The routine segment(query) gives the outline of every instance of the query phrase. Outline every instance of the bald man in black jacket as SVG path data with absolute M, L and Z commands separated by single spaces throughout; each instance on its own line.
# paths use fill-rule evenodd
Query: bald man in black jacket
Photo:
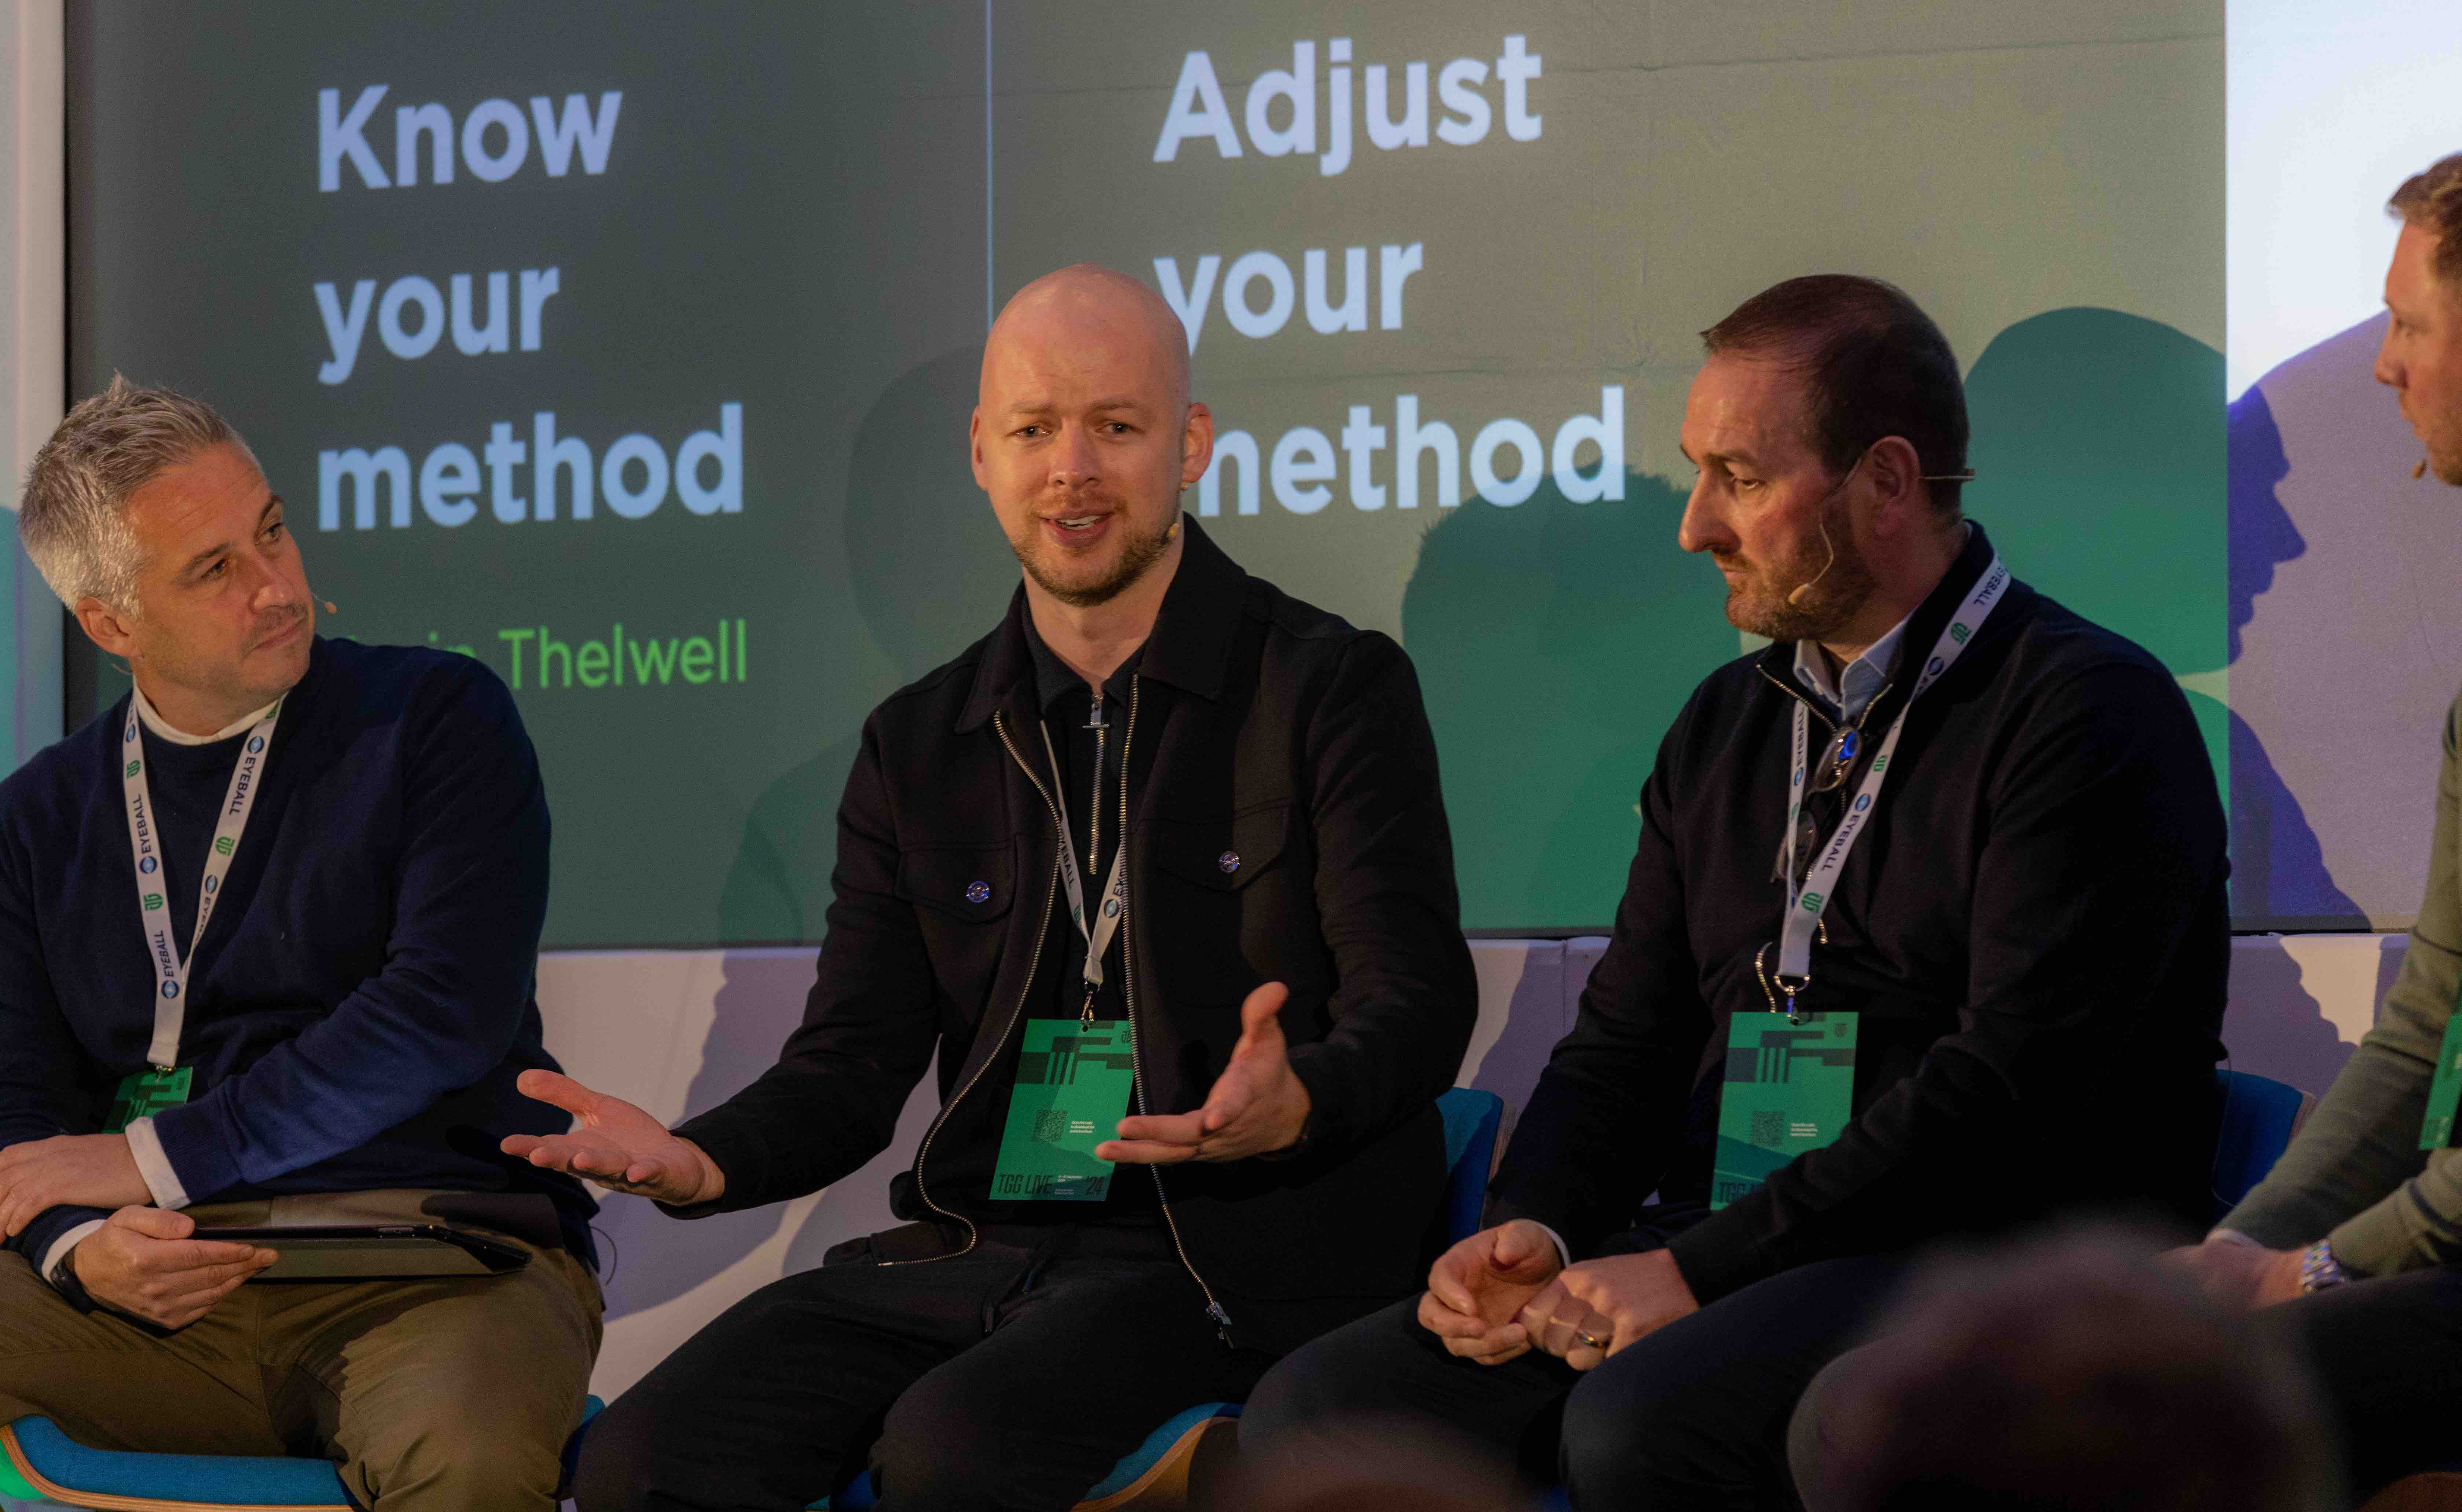
M 1207 465 L 1211 416 L 1189 397 L 1185 335 L 1159 295 L 1116 272 L 1074 267 L 1035 281 L 1014 298 L 987 339 L 973 464 L 1024 569 L 1020 590 L 984 639 L 880 704 L 868 720 L 839 811 L 832 904 L 805 1018 L 773 1068 L 723 1104 L 669 1132 L 640 1110 L 542 1071 L 520 1085 L 579 1115 L 571 1135 L 507 1140 L 508 1153 L 663 1201 L 681 1218 L 785 1201 L 850 1176 L 890 1143 L 910 1091 L 937 1059 L 939 1112 L 890 1197 L 905 1226 L 856 1240 L 729 1308 L 611 1407 L 586 1440 L 574 1498 L 589 1512 L 807 1506 L 875 1459 L 887 1501 L 901 1508 L 1068 1508 L 1157 1425 L 1188 1406 L 1240 1397 L 1284 1350 L 1407 1293 L 1446 1177 L 1437 1096 L 1455 1081 L 1477 1010 L 1432 740 L 1412 664 L 1396 643 L 1294 599 L 1239 568 L 1177 505 Z

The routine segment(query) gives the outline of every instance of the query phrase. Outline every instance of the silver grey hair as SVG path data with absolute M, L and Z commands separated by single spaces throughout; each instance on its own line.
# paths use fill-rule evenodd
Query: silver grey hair
M 136 582 L 141 564 L 140 548 L 124 513 L 129 497 L 162 472 L 216 444 L 234 444 L 255 464 L 248 445 L 208 404 L 169 390 L 136 386 L 116 373 L 109 387 L 73 408 L 34 457 L 22 496 L 18 523 L 22 545 L 56 595 L 73 610 L 85 597 L 94 597 L 118 614 L 137 616 Z

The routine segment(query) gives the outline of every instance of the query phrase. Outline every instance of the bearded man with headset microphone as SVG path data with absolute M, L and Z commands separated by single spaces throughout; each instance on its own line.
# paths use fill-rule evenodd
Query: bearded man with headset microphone
M 1242 1453 L 1297 1453 L 1344 1418 L 1417 1419 L 1564 1480 L 1576 1507 L 1791 1506 L 1784 1429 L 1803 1384 L 1852 1339 L 1925 1242 L 2099 1209 L 2200 1227 L 2207 1220 L 2228 945 L 2224 820 L 2210 762 L 2185 699 L 2158 660 L 2019 583 L 1960 507 L 1968 430 L 1958 367 L 1938 328 L 1900 291 L 1871 279 L 1827 274 L 1776 285 L 1713 326 L 1684 416 L 1683 449 L 1699 470 L 1678 535 L 1725 574 L 1730 621 L 1777 643 L 1708 677 L 1672 724 L 1641 796 L 1642 831 L 1609 944 L 1523 1115 L 1490 1191 L 1489 1226 L 1437 1260 L 1424 1295 L 1348 1326 L 1285 1359 L 1250 1398 Z

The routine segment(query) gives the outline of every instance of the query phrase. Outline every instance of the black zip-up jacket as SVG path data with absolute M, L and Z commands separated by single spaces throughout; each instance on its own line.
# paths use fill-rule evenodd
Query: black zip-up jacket
M 1779 1169 L 1760 1190 L 1676 1233 L 1669 1247 L 1702 1304 L 1778 1272 L 1818 1260 L 1903 1248 L 1947 1233 L 1991 1233 L 2081 1209 L 2159 1216 L 2201 1230 L 2213 1219 L 2214 1081 L 2229 954 L 2224 816 L 2201 734 L 2172 677 L 2151 655 L 2015 583 L 1955 662 L 1914 704 L 1876 810 L 1835 886 L 1802 1006 L 1860 1013 L 1852 1122 L 1839 1139 Z M 1708 1201 L 1730 1016 L 1769 1009 L 1753 960 L 1777 935 L 1785 896 L 1774 866 L 1784 828 L 1796 683 L 1791 641 L 1726 665 L 1701 683 L 1669 731 L 1642 793 L 1644 824 L 1609 945 L 1589 977 L 1573 1031 L 1555 1048 L 1492 1187 L 1491 1220 L 1528 1217 L 1555 1227 L 1579 1258 L 1629 1226 L 1654 1188 L 1674 1210 Z M 1863 754 L 1839 793 L 1851 795 L 1923 661 L 1994 554 L 1979 526 L 1901 637 L 1897 674 L 1864 720 Z M 1833 727 L 1815 700 L 1809 744 L 1818 752 Z
M 1240 1036 L 1242 998 L 1267 980 L 1291 989 L 1280 1020 L 1313 1106 L 1306 1144 L 1289 1157 L 1158 1167 L 1172 1236 L 1240 1343 L 1280 1351 L 1419 1285 L 1420 1244 L 1445 1178 L 1436 1096 L 1454 1082 L 1476 1015 L 1477 986 L 1461 932 L 1436 754 L 1412 664 L 1390 637 L 1358 630 L 1246 574 L 1187 519 L 1182 557 L 1143 653 L 1124 730 L 1129 893 L 1125 958 L 1141 1091 L 1150 1112 L 1200 1107 Z M 742 1209 L 803 1195 L 851 1174 L 890 1143 L 904 1099 L 938 1049 L 941 1109 L 912 1167 L 892 1187 L 895 1211 L 965 1234 L 995 1211 L 983 1181 L 954 1176 L 989 1173 L 1004 1118 L 993 1068 L 1014 1062 L 1021 1020 L 1049 1008 L 1029 999 L 1052 912 L 1063 906 L 1022 590 L 1000 627 L 952 661 L 887 700 L 869 718 L 840 809 L 833 901 L 806 1015 L 775 1067 L 725 1104 L 679 1127 L 725 1172 L 725 1193 L 708 1211 Z

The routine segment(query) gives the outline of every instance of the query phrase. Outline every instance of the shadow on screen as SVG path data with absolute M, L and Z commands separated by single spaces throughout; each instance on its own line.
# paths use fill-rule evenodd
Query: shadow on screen
M 1675 539 L 1685 493 L 1661 478 L 1628 472 L 1623 499 L 1573 504 L 1550 481 L 1515 508 L 1472 499 L 1440 513 L 1427 531 L 1402 604 L 1403 640 L 1416 667 L 1441 757 L 1464 918 L 1503 927 L 1603 927 L 1611 918 L 1638 833 L 1637 798 L 1662 734 L 1702 676 L 1739 654 L 1739 636 L 1723 617 L 1724 583 L 1712 565 L 1682 552 Z
M 1481 983 L 1482 1012 L 1462 1068 L 1469 1087 L 1496 1093 L 1504 1100 L 1507 1129 L 1525 1104 L 1558 1044 L 1569 1027 L 1567 999 L 1570 988 L 1565 947 L 1561 941 L 1540 940 L 1526 944 L 1521 969 L 1500 1022 L 1491 1019 L 1484 1006 L 1491 983 Z M 1481 1031 L 1494 1022 L 1495 1039 L 1481 1043 Z
M 895 659 L 903 679 L 912 680 L 949 660 L 995 627 L 1019 586 L 1019 566 L 972 474 L 968 457 L 968 423 L 977 397 L 982 350 L 972 346 L 944 354 L 900 377 L 887 388 L 858 427 L 850 461 L 844 543 L 855 597 L 868 630 Z
M 954 658 L 996 626 L 1018 584 L 1018 566 L 970 472 L 966 429 L 977 393 L 979 348 L 951 351 L 903 374 L 883 391 L 858 427 L 851 449 L 844 526 L 849 580 L 867 632 L 893 659 L 899 682 L 913 680 Z M 752 806 L 721 901 L 722 938 L 737 940 L 818 941 L 823 931 L 834 849 L 836 810 L 860 740 L 852 733 L 773 780 Z
M 2139 642 L 2180 677 L 2217 766 L 2232 816 L 2233 912 L 2247 918 L 2360 914 L 2326 873 L 2319 842 L 2251 726 L 2226 707 L 2212 673 L 2240 659 L 2242 633 L 2279 566 L 2307 550 L 2275 490 L 2289 469 L 2265 398 L 2255 390 L 2226 413 L 2214 404 L 2224 383 L 2221 354 L 2169 326 L 2117 311 L 2075 307 L 2019 321 L 1993 339 L 1968 378 L 1977 479 L 1967 498 L 2022 578 L 2076 611 Z
M 2319 838 L 2248 723 L 2234 715 L 2231 733 L 2234 905 L 2235 915 L 2280 917 L 2362 916 L 2365 910 L 2336 885 L 2326 867 Z M 2253 386 L 2228 409 L 2231 611 L 2228 629 L 2231 659 L 2236 663 L 2242 653 L 2242 632 L 2255 616 L 2256 599 L 2274 586 L 2276 567 L 2300 557 L 2308 547 L 2276 491 L 2290 471 L 2282 441 L 2268 400 L 2259 387 Z
M 1018 583 L 1018 567 L 970 473 L 966 432 L 977 391 L 981 349 L 969 345 L 913 368 L 887 386 L 860 422 L 851 449 L 845 512 L 845 550 L 854 599 L 868 632 L 892 657 L 899 681 L 911 680 L 955 657 L 996 625 Z M 817 943 L 825 932 L 838 805 L 861 739 L 853 732 L 778 776 L 753 803 L 720 899 L 723 939 Z M 686 1106 L 695 1114 L 724 1100 L 770 1067 L 801 1016 L 812 977 L 811 953 L 747 949 L 727 952 L 713 1021 Z M 680 1296 L 725 1269 L 778 1234 L 777 1207 L 696 1220 L 686 1234 L 636 1199 L 616 1199 L 603 1220 L 626 1257 L 609 1299 L 611 1317 Z M 906 1105 L 891 1150 L 830 1188 L 787 1244 L 785 1270 L 808 1269 L 837 1240 L 889 1226 L 888 1187 L 938 1104 L 929 1071 Z
M 2322 1096 L 2356 1051 L 2356 1043 L 2343 1039 L 2340 1028 L 2315 1008 L 2316 998 L 2306 987 L 2301 963 L 2276 942 L 2265 948 L 2233 950 L 2230 1005 L 2225 1030 L 2232 1069 L 2266 1076 Z M 2403 951 L 2378 948 L 2372 984 L 2372 1004 L 2381 1004 L 2400 972 Z
M 2257 597 L 2273 587 L 2276 568 L 2307 549 L 2274 491 L 2288 470 L 2271 415 L 2256 391 L 2224 413 L 2222 356 L 2172 327 L 2117 311 L 2077 307 L 2016 322 L 1989 344 L 1967 378 L 1977 480 L 1967 500 L 2022 580 L 2153 652 L 2178 677 L 2216 763 L 2230 817 L 2233 910 L 2243 918 L 2359 915 L 2327 873 L 2318 840 L 2250 724 L 2225 705 L 2214 671 L 2238 660 Z M 2300 983 L 2298 963 L 2279 951 L 2254 953 L 2236 963 L 2257 978 L 2236 983 L 2230 1030 L 2238 1067 L 2321 1089 L 2353 1050 Z

